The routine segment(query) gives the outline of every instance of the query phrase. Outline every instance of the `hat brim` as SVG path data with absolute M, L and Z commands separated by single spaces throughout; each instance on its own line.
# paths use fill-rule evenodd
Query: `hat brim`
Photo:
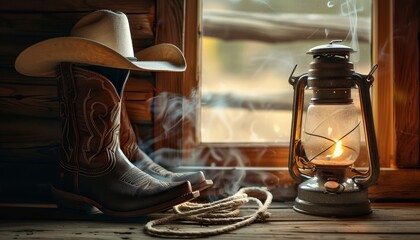
M 56 66 L 61 62 L 69 62 L 108 67 L 141 71 L 151 71 L 156 72 L 165 71 L 180 72 L 186 69 L 185 59 L 181 51 L 175 46 L 171 44 L 159 44 L 145 49 L 135 54 L 138 60 L 132 61 L 110 48 L 106 46 L 88 39 L 75 37 L 60 37 L 42 41 L 24 50 L 17 58 L 15 62 L 15 69 L 22 74 L 30 76 L 48 77 L 52 77 L 56 76 Z

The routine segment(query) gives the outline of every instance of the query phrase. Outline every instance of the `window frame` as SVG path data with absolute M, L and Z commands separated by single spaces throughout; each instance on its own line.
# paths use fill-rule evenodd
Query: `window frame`
M 373 62 L 378 63 L 379 67 L 375 75 L 375 83 L 373 93 L 375 124 L 376 128 L 382 131 L 376 131 L 381 165 L 381 176 L 377 184 L 369 188 L 371 198 L 391 198 L 420 199 L 420 171 L 413 169 L 402 169 L 397 166 L 419 168 L 418 145 L 418 137 L 412 141 L 410 146 L 400 144 L 401 138 L 397 138 L 396 127 L 414 121 L 408 117 L 395 115 L 400 103 L 396 103 L 396 92 L 404 81 L 407 81 L 406 76 L 395 75 L 396 71 L 403 67 L 398 61 L 394 61 L 395 53 L 394 47 L 396 42 L 394 28 L 395 24 L 404 24 L 405 19 L 397 19 L 394 14 L 396 10 L 401 11 L 401 5 L 407 7 L 419 7 L 415 0 L 408 0 L 398 4 L 391 0 L 374 0 L 373 25 Z M 177 94 L 181 94 L 184 98 L 195 102 L 199 109 L 200 101 L 195 93 L 199 87 L 201 67 L 200 62 L 201 13 L 202 5 L 201 0 L 187 1 L 178 0 L 174 1 L 157 1 L 157 22 L 166 22 L 172 18 L 176 19 L 177 24 L 177 31 L 171 30 L 165 34 L 169 26 L 162 24 L 156 42 L 175 42 L 184 52 L 188 66 L 185 73 L 156 73 L 156 88 L 158 92 L 169 91 Z M 194 168 L 195 159 L 200 159 L 204 156 L 208 158 L 206 163 L 201 163 L 197 169 L 218 169 L 205 164 L 216 161 L 218 157 L 228 154 L 232 146 L 226 145 L 212 145 L 213 151 L 215 147 L 220 156 L 208 154 L 210 150 L 206 144 L 200 144 L 196 129 L 197 124 L 189 118 L 183 120 L 181 125 L 161 143 L 158 143 L 157 148 L 166 147 L 183 150 L 173 152 L 175 158 L 182 159 L 181 168 Z M 287 168 L 288 156 L 288 147 L 278 147 L 265 144 L 235 144 L 235 148 L 250 160 L 258 154 L 258 161 L 246 161 L 247 171 L 266 171 L 269 166 L 280 177 L 283 186 L 294 186 L 294 182 L 289 175 Z M 415 82 L 415 62 L 408 71 L 409 79 Z M 406 107 L 418 113 L 419 101 Z M 155 133 L 162 132 L 159 122 L 155 122 Z M 418 115 L 413 117 L 417 124 L 412 128 L 418 132 Z M 409 48 L 402 47 L 400 51 L 410 52 Z M 415 149 L 409 154 L 405 154 L 408 148 Z M 409 98 L 415 97 L 411 91 Z M 178 139 L 183 139 L 180 145 Z M 419 18 L 413 14 L 412 18 Z M 418 90 L 418 85 L 413 84 Z M 230 166 L 233 170 L 236 166 Z M 261 152 L 263 146 L 265 150 Z

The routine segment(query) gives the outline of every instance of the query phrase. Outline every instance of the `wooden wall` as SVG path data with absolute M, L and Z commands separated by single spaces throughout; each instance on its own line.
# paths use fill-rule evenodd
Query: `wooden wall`
M 394 72 L 395 76 L 394 91 L 395 116 L 396 128 L 395 126 L 397 145 L 396 143 L 397 152 L 396 157 L 398 166 L 402 168 L 409 168 L 420 167 L 420 154 L 419 150 L 420 142 L 420 94 L 420 85 L 419 70 L 420 72 L 419 57 L 420 51 L 419 47 L 420 39 L 420 4 L 418 0 L 405 0 L 401 2 L 394 1 L 394 52 Z
M 56 82 L 55 78 L 39 78 L 22 76 L 14 70 L 14 60 L 22 50 L 35 43 L 50 38 L 68 35 L 73 25 L 83 16 L 90 12 L 101 9 L 126 12 L 130 22 L 134 50 L 137 51 L 154 44 L 156 40 L 156 2 L 152 0 L 121 0 L 117 1 L 109 0 L 33 0 L 29 1 L 21 0 L 8 1 L 0 0 L 0 200 L 7 201 L 9 199 L 33 197 L 40 199 L 49 197 L 49 185 L 54 173 L 54 164 L 58 156 L 58 149 L 60 129 L 60 124 L 58 120 L 58 104 Z M 155 91 L 155 77 L 152 73 L 132 72 L 127 84 L 124 95 L 130 117 L 142 139 L 147 140 L 153 132 L 152 116 L 150 107 Z
M 168 0 L 59 0 L 0 0 L 0 201 L 23 199 L 49 200 L 49 185 L 54 174 L 54 164 L 58 156 L 60 125 L 58 118 L 58 108 L 56 82 L 54 78 L 37 78 L 21 76 L 14 69 L 14 62 L 17 55 L 28 46 L 45 39 L 61 36 L 67 36 L 72 26 L 84 15 L 97 9 L 106 9 L 125 12 L 129 18 L 135 51 L 157 43 L 172 42 L 182 49 L 186 45 L 185 53 L 188 64 L 187 72 L 181 74 L 165 73 L 154 74 L 137 72 L 132 72 L 124 93 L 130 117 L 138 133 L 150 151 L 154 148 L 181 148 L 188 150 L 195 148 L 195 143 L 180 143 L 180 139 L 195 135 L 195 124 L 184 121 L 181 127 L 177 126 L 168 134 L 153 146 L 149 145 L 149 138 L 162 135 L 163 130 L 160 120 L 153 117 L 151 102 L 155 105 L 168 100 L 158 97 L 156 102 L 151 99 L 161 93 L 168 92 L 191 98 L 191 91 L 197 87 L 199 67 L 197 59 L 197 34 L 199 26 L 194 22 L 197 18 L 197 1 Z M 404 76 L 389 89 L 399 96 L 412 96 L 408 98 L 392 98 L 386 94 L 380 95 L 396 105 L 398 111 L 396 115 L 398 137 L 397 165 L 401 167 L 419 167 L 418 153 L 419 129 L 418 121 L 419 107 L 418 94 L 419 82 L 411 81 L 414 85 L 405 85 L 405 79 L 418 79 L 418 73 L 413 75 L 403 66 L 413 66 L 405 63 L 396 64 L 395 70 L 398 76 Z M 376 198 L 392 198 L 396 196 L 406 199 L 419 198 L 419 171 L 403 170 L 383 171 L 380 183 L 372 188 L 371 194 Z M 396 27 L 405 22 L 414 24 L 412 19 L 418 19 L 418 4 L 416 0 L 405 0 L 412 5 L 412 11 L 396 8 L 401 13 L 410 13 L 397 16 Z M 418 63 L 418 58 L 404 54 L 409 52 L 410 45 L 405 44 L 404 38 L 399 38 L 395 45 L 396 58 Z M 174 159 L 187 158 L 190 151 L 183 151 L 186 156 L 181 156 L 179 151 L 169 152 Z M 287 156 L 272 152 L 271 156 L 285 160 Z M 289 176 L 286 168 L 277 174 L 285 177 Z M 415 34 L 415 28 L 400 28 L 408 31 Z M 399 32 L 397 36 L 405 36 L 404 32 Z M 186 29 L 182 21 L 186 17 Z M 385 101 L 379 101 L 383 107 Z M 386 166 L 393 166 L 390 161 Z M 385 24 L 380 20 L 380 26 Z M 394 181 L 396 175 L 399 180 Z

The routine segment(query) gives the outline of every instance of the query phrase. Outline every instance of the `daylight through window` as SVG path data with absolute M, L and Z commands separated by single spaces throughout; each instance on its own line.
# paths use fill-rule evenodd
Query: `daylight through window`
M 371 67 L 371 1 L 341 0 L 287 0 L 283 1 L 273 0 L 203 0 L 203 9 L 202 67 L 200 92 L 201 106 L 199 115 L 200 131 L 200 141 L 204 143 L 269 143 L 287 146 L 289 140 L 293 89 L 287 81 L 293 68 L 297 63 L 296 76 L 307 72 L 312 57 L 305 53 L 312 47 L 330 42 L 335 39 L 342 39 L 344 44 L 358 51 L 350 56 L 357 72 L 368 73 Z M 353 97 L 356 102 L 358 94 L 354 92 Z

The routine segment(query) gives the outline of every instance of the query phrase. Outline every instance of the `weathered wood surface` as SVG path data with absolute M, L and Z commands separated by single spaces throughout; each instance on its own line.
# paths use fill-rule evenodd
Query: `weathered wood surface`
M 377 1 L 376 8 L 373 8 L 374 12 L 374 16 L 377 20 L 373 26 L 375 36 L 373 39 L 373 62 L 378 64 L 378 70 L 376 71 L 372 99 L 373 108 L 375 119 L 375 125 L 378 144 L 378 150 L 380 158 L 381 167 L 393 167 L 397 165 L 395 157 L 396 149 L 395 135 L 394 94 L 393 88 L 394 82 L 394 74 L 392 46 L 393 38 L 393 8 L 392 6 L 393 0 L 386 0 L 382 1 Z
M 137 51 L 154 44 L 154 1 L 130 1 L 129 0 L 116 3 L 111 1 L 62 1 L 58 3 L 54 1 L 25 1 L 9 2 L 3 1 L 0 5 L 1 19 L 0 32 L 0 113 L 2 125 L 0 127 L 0 148 L 2 157 L 1 161 L 9 161 L 13 159 L 12 152 L 16 150 L 40 147 L 40 149 L 50 146 L 58 141 L 58 104 L 56 79 L 52 78 L 45 78 L 29 77 L 21 75 L 14 70 L 14 60 L 22 50 L 39 41 L 57 36 L 68 36 L 71 28 L 81 17 L 94 10 L 101 9 L 109 9 L 127 12 L 129 18 L 134 48 Z M 149 123 L 151 119 L 150 99 L 154 97 L 154 76 L 149 73 L 132 72 L 132 76 L 128 81 L 125 91 L 129 115 L 137 122 L 144 122 Z M 28 161 L 34 161 L 31 153 L 26 156 Z M 19 157 L 26 157 L 20 153 Z
M 35 43 L 47 39 L 56 37 L 69 36 L 71 29 L 76 22 L 87 13 L 72 12 L 58 13 L 12 13 L 7 12 L 0 14 L 0 22 L 3 22 L 0 26 L 0 63 L 2 67 L 6 66 L 13 69 L 15 59 L 21 51 Z M 127 14 L 130 24 L 130 29 L 133 41 L 133 47 L 135 52 L 149 46 L 153 45 L 154 41 L 153 22 L 149 22 L 155 17 L 152 13 L 147 14 L 141 13 L 136 14 Z
M 134 50 L 138 51 L 154 43 L 155 1 L 142 1 L 124 0 L 117 3 L 110 1 L 29 1 L 7 1 L 1 0 L 0 9 L 0 23 L 0 79 L 1 109 L 7 114 L 24 114 L 29 116 L 48 117 L 56 117 L 57 108 L 56 99 L 56 84 L 54 78 L 38 78 L 22 76 L 14 70 L 14 61 L 18 54 L 25 48 L 45 39 L 62 36 L 68 36 L 73 25 L 82 17 L 91 11 L 99 9 L 108 9 L 125 12 L 129 19 Z M 126 91 L 137 91 L 131 89 L 128 83 Z M 149 79 L 154 78 L 149 74 Z
M 291 209 L 291 205 L 273 203 L 269 210 L 272 214 L 267 222 L 255 223 L 236 230 L 232 232 L 211 237 L 211 239 L 254 239 L 258 238 L 273 239 L 360 239 L 368 240 L 375 239 L 420 239 L 420 205 L 396 203 L 388 204 L 372 204 L 373 213 L 369 215 L 355 218 L 327 218 L 311 216 L 298 213 Z M 156 214 L 134 219 L 113 219 L 100 214 L 84 215 L 68 212 L 62 212 L 49 205 L 38 208 L 34 206 L 22 207 L 0 206 L 0 239 L 127 239 L 157 239 L 144 233 L 144 226 L 148 221 L 165 216 L 167 214 Z M 206 226 L 189 223 L 176 222 L 165 226 L 174 229 L 180 229 L 197 231 L 213 228 L 213 226 Z
M 56 78 L 27 77 L 16 72 L 14 68 L 14 62 L 19 53 L 33 44 L 43 40 L 55 37 L 68 36 L 73 25 L 82 17 L 90 12 L 100 9 L 106 9 L 125 12 L 129 19 L 134 51 L 138 51 L 155 43 L 155 17 L 156 0 L 123 0 L 119 1 L 107 0 L 65 0 L 61 1 L 49 0 L 36 0 L 30 1 L 20 0 L 12 1 L 0 0 L 0 199 L 26 199 L 32 201 L 42 201 L 42 199 L 51 199 L 49 188 L 55 174 L 55 162 L 58 157 L 60 136 L 60 123 L 58 117 L 58 102 Z M 125 89 L 125 96 L 129 116 L 133 120 L 137 134 L 146 139 L 150 138 L 150 134 L 152 127 L 151 106 L 155 91 L 155 76 L 150 73 L 132 71 Z
M 183 109 L 182 103 L 175 109 L 171 109 L 181 113 L 181 115 L 176 116 L 173 122 L 173 126 L 168 130 L 165 126 L 163 116 L 172 114 L 169 112 L 164 112 L 167 110 L 168 103 L 175 102 L 181 97 L 183 97 L 182 86 L 183 73 L 177 73 L 161 72 L 156 74 L 156 93 L 157 97 L 155 103 L 156 108 L 154 122 L 154 135 L 158 139 L 155 143 L 155 148 L 157 149 L 161 148 L 182 149 L 182 143 L 180 143 L 180 139 L 182 139 L 182 117 Z M 196 47 L 194 46 L 184 46 L 184 31 L 185 1 L 181 0 L 173 0 L 171 1 L 157 1 L 156 14 L 158 20 L 156 24 L 156 43 L 163 43 L 168 42 L 174 44 L 183 51 L 185 47 Z M 181 158 L 181 151 L 172 151 L 168 157 L 168 159 L 176 160 Z
M 127 0 L 119 0 L 117 4 L 114 0 L 86 0 L 82 1 L 66 0 L 55 1 L 35 0 L 28 1 L 26 0 L 16 0 L 12 1 L 4 0 L 0 0 L 0 11 L 23 12 L 35 12 L 39 13 L 54 12 L 67 12 L 71 11 L 76 12 L 87 12 L 94 11 L 98 9 L 109 9 L 115 11 L 120 11 L 128 13 L 134 12 L 147 13 L 151 12 L 155 5 L 155 0 L 143 0 L 139 1 Z
M 202 1 L 188 1 L 185 5 L 185 9 L 186 13 L 184 22 L 185 26 L 184 39 L 184 43 L 187 47 L 184 48 L 184 55 L 187 62 L 188 66 L 183 75 L 182 86 L 183 97 L 190 102 L 194 101 L 199 107 L 201 99 L 197 97 L 200 91 L 197 86 L 200 81 L 200 70 L 201 57 L 197 57 L 201 55 L 201 40 L 197 37 L 199 32 L 201 32 L 200 28 L 201 24 L 201 11 L 197 10 L 201 8 Z M 183 111 L 194 117 L 185 118 L 182 122 L 182 149 L 188 150 L 183 152 L 182 159 L 191 159 L 191 155 L 192 151 L 188 151 L 195 148 L 197 135 L 200 134 L 200 128 L 198 122 L 200 122 L 197 115 L 193 113 L 191 108 L 187 109 L 183 109 Z
M 44 79 L 37 83 L 38 78 L 28 78 L 27 83 L 19 81 L 13 84 L 13 79 L 5 80 L 6 83 L 0 83 L 0 112 L 1 120 L 0 132 L 1 136 L 0 141 L 0 148 L 13 147 L 19 146 L 23 148 L 27 142 L 32 142 L 38 146 L 42 142 L 55 141 L 59 138 L 58 107 L 57 87 L 55 79 L 48 78 L 48 82 Z M 151 100 L 154 95 L 154 88 L 152 84 L 150 75 L 133 75 L 136 77 L 130 77 L 127 82 L 124 97 L 127 103 L 127 110 L 130 117 L 135 122 L 151 122 Z
M 420 21 L 420 4 L 418 0 L 408 0 L 403 4 L 394 2 L 394 25 L 395 29 L 394 36 L 394 48 L 395 80 L 394 87 L 395 97 L 394 101 L 395 107 L 396 137 L 397 163 L 399 167 L 420 167 L 420 153 L 419 149 L 420 143 L 420 100 L 419 96 L 420 90 L 419 67 L 419 42 L 418 38 L 420 31 L 419 27 Z

